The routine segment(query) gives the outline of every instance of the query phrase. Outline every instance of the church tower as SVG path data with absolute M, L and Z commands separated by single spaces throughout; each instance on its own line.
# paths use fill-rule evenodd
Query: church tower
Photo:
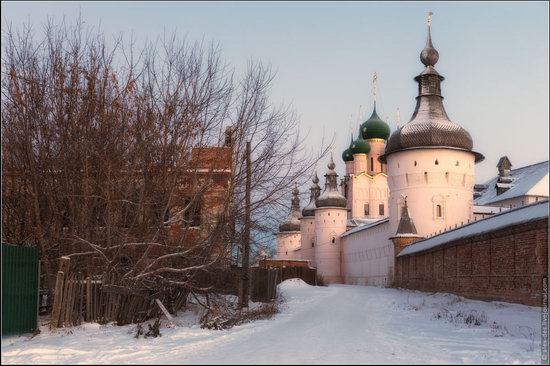
M 432 43 L 430 26 L 431 12 L 428 18 L 428 32 L 426 45 L 419 57 L 425 67 L 424 71 L 414 79 L 418 84 L 418 93 L 416 107 L 411 120 L 392 134 L 387 143 L 384 155 L 380 156 L 380 162 L 387 163 L 388 175 L 388 183 L 390 191 L 390 231 L 396 234 L 405 201 L 402 197 L 407 197 L 408 212 L 414 217 L 418 236 L 426 236 L 464 224 L 473 219 L 473 189 L 475 178 L 475 164 L 483 160 L 483 155 L 473 151 L 473 143 L 470 134 L 463 128 L 450 120 L 445 111 L 441 91 L 441 82 L 445 79 L 433 68 L 440 56 Z
M 315 231 L 316 235 L 315 244 L 315 260 L 318 274 L 322 276 L 327 283 L 342 283 L 341 264 L 341 240 L 340 236 L 346 231 L 347 223 L 347 202 L 345 197 L 338 192 L 337 187 L 337 174 L 334 169 L 335 165 L 331 156 L 326 177 L 325 191 L 317 198 L 315 213 Z
M 302 216 L 300 219 L 301 245 L 301 260 L 310 260 L 310 266 L 315 267 L 315 239 L 316 241 L 315 211 L 317 207 L 316 202 L 317 199 L 320 195 L 319 179 L 315 172 L 310 190 L 310 200 L 308 204 L 302 211 Z
M 349 149 L 345 150 L 342 157 L 346 164 L 346 171 L 345 184 L 349 215 L 349 219 L 376 219 L 388 216 L 388 203 L 389 191 L 387 181 L 387 174 L 386 164 L 378 160 L 384 153 L 386 141 L 390 134 L 389 125 L 380 118 L 376 111 L 376 84 L 377 76 L 375 72 L 373 79 L 373 95 L 374 103 L 372 115 L 365 122 L 360 125 L 359 132 L 357 139 L 352 141 Z
M 293 191 L 293 197 L 291 203 L 291 209 L 288 217 L 284 222 L 279 225 L 279 231 L 277 234 L 277 259 L 300 259 L 300 257 L 297 253 L 301 246 L 300 219 L 301 216 L 300 211 L 299 191 L 296 187 Z

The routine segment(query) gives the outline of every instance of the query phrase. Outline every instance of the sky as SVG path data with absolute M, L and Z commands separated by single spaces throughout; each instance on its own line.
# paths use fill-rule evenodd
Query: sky
M 292 103 L 299 117 L 304 146 L 316 152 L 323 138 L 335 137 L 334 154 L 338 173 L 343 174 L 344 164 L 340 156 L 349 143 L 351 131 L 356 135 L 360 123 L 371 115 L 373 102 L 371 88 L 373 72 L 377 73 L 377 112 L 395 131 L 398 107 L 402 124 L 409 121 L 414 110 L 417 85 L 412 79 L 424 69 L 418 57 L 426 41 L 427 12 L 432 11 L 432 40 L 440 55 L 436 70 L 446 78 L 442 85 L 445 107 L 450 119 L 464 127 L 472 135 L 475 150 L 485 155 L 485 160 L 476 166 L 476 182 L 482 183 L 497 174 L 496 164 L 501 156 L 507 155 L 515 168 L 547 160 L 549 153 L 549 6 L 547 2 L 385 2 L 2 2 L 2 31 L 8 23 L 15 27 L 28 22 L 39 32 L 46 19 L 74 21 L 80 13 L 86 25 L 98 27 L 107 35 L 132 34 L 140 41 L 153 40 L 165 33 L 173 32 L 192 41 L 212 41 L 221 44 L 223 58 L 240 73 L 251 59 L 269 64 L 276 72 L 272 93 L 273 103 Z M 319 175 L 325 174 L 327 160 L 317 168 Z

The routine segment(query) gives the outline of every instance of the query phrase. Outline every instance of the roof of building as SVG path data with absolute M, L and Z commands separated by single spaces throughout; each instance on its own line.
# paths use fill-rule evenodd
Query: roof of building
M 336 208 L 345 208 L 347 205 L 347 201 L 345 197 L 337 191 L 337 178 L 338 176 L 335 170 L 334 171 L 335 165 L 331 154 L 331 159 L 328 165 L 328 170 L 325 175 L 326 179 L 326 183 L 324 192 L 317 198 L 316 203 L 317 208 L 335 207 Z
M 376 103 L 374 106 L 373 112 L 369 119 L 364 122 L 361 126 L 361 134 L 364 139 L 370 139 L 377 138 L 387 140 L 390 135 L 390 129 L 389 125 L 378 116 L 376 112 Z
M 342 153 L 342 159 L 346 162 L 353 161 L 353 156 L 351 152 L 351 146 L 353 143 L 354 141 L 353 136 L 352 134 L 350 144 L 346 150 Z
M 405 248 L 398 256 L 408 255 L 424 251 L 440 246 L 448 244 L 456 240 L 490 232 L 507 227 L 540 219 L 548 218 L 548 199 L 537 203 L 500 213 L 485 219 L 474 222 L 415 243 Z
M 417 235 L 417 230 L 414 223 L 413 218 L 410 216 L 406 198 L 404 204 L 401 210 L 401 216 L 396 233 L 396 235 L 412 234 Z
M 314 217 L 315 215 L 315 209 L 317 208 L 316 204 L 316 200 L 319 196 L 320 194 L 319 179 L 316 172 L 315 172 L 313 177 L 312 180 L 313 183 L 310 189 L 311 194 L 310 195 L 310 202 L 306 205 L 302 211 L 302 217 Z
M 350 147 L 350 151 L 352 155 L 359 154 L 367 154 L 370 152 L 371 148 L 370 144 L 365 140 L 361 134 L 359 134 L 356 140 L 352 142 L 351 146 Z
M 438 60 L 439 56 L 432 43 L 430 32 L 428 27 L 428 37 L 426 45 L 421 54 L 421 61 L 427 68 L 415 78 L 419 85 L 416 108 L 410 121 L 406 124 L 392 133 L 387 142 L 384 155 L 379 157 L 380 162 L 386 162 L 387 156 L 393 153 L 405 150 L 421 148 L 449 148 L 469 151 L 474 154 L 476 163 L 483 160 L 483 155 L 473 151 L 473 142 L 470 134 L 464 128 L 450 120 L 444 108 L 440 84 L 445 79 L 433 67 Z
M 291 209 L 289 215 L 286 220 L 279 225 L 279 232 L 285 232 L 300 231 L 300 216 L 301 218 L 300 209 L 299 190 L 296 188 L 292 191 L 293 197 L 291 201 Z
M 549 161 L 539 163 L 516 169 L 510 171 L 511 182 L 508 190 L 497 196 L 497 186 L 499 175 L 497 175 L 483 185 L 488 186 L 474 202 L 477 205 L 486 205 L 508 199 L 524 196 L 539 196 L 548 197 L 549 193 L 548 179 L 549 165 Z
M 361 219 L 366 221 L 368 221 L 367 222 L 352 229 L 342 234 L 341 237 L 343 237 L 362 231 L 387 222 L 389 222 L 389 217 L 384 217 L 386 218 L 374 219 Z M 356 220 L 358 219 L 353 219 Z

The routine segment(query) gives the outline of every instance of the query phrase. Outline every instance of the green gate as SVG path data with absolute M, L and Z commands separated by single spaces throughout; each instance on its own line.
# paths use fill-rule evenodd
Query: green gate
M 1 249 L 2 253 L 2 284 L 1 288 L 2 302 L 2 336 L 16 334 L 31 333 L 36 329 L 37 324 L 39 281 L 39 254 L 37 248 L 8 245 L 3 244 Z

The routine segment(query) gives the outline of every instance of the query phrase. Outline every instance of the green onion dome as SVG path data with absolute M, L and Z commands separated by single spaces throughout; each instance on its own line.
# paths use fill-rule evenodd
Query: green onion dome
M 351 153 L 350 149 L 347 149 L 343 152 L 342 157 L 342 158 L 344 162 L 348 162 L 353 161 L 353 157 Z
M 353 145 L 353 136 L 351 136 L 350 146 L 342 153 L 342 158 L 344 162 L 348 162 L 353 161 L 353 156 L 351 150 L 351 145 Z
M 377 115 L 376 110 L 376 106 L 374 106 L 373 112 L 370 118 L 361 125 L 361 132 L 363 139 L 370 139 L 377 138 L 387 140 L 390 135 L 390 129 L 389 125 L 385 122 Z
M 367 154 L 369 153 L 371 149 L 370 145 L 367 141 L 363 139 L 363 138 L 360 133 L 358 137 L 355 141 L 354 140 L 350 148 L 351 153 L 352 155 L 357 154 Z

